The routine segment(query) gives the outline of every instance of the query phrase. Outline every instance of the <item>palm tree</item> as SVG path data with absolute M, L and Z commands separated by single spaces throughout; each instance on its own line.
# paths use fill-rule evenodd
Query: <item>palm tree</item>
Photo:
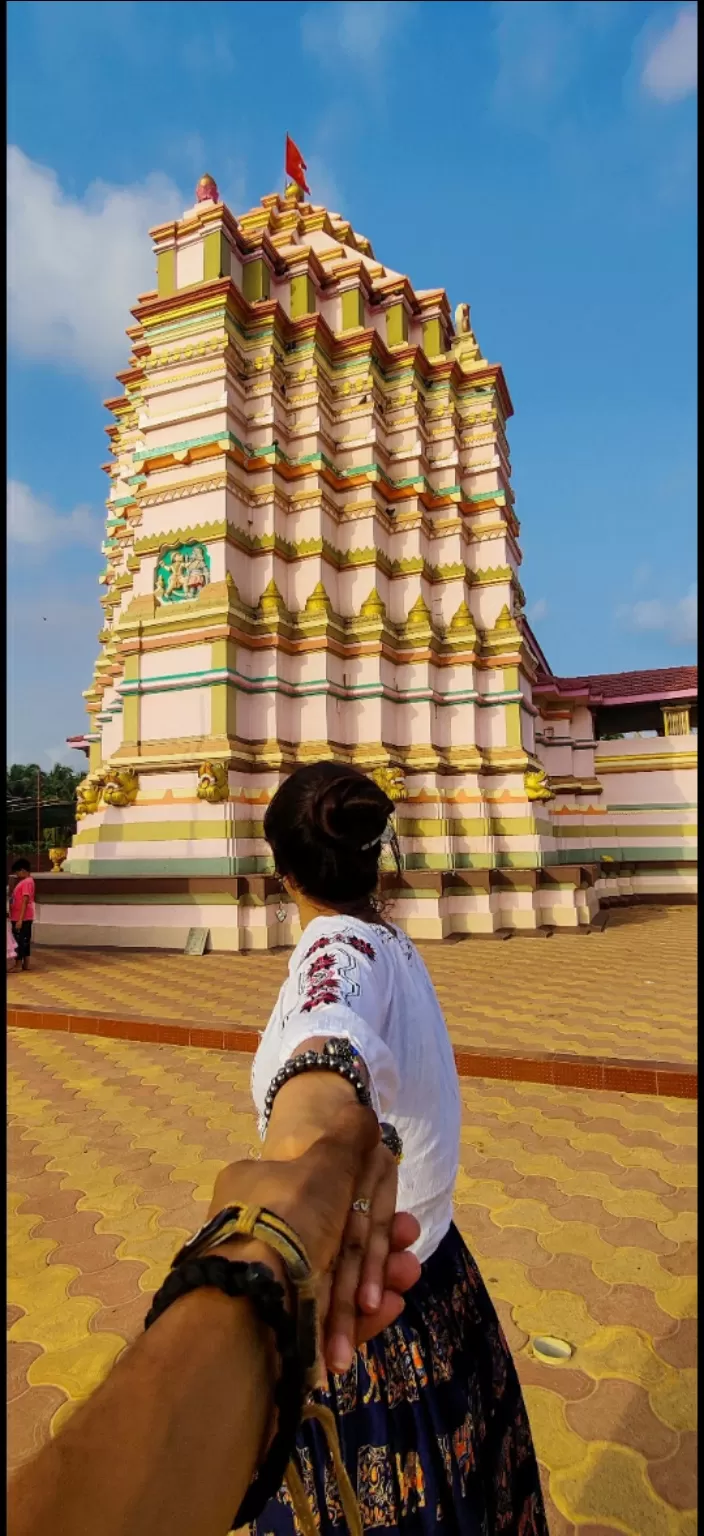
M 6 786 L 7 798 L 14 801 L 21 800 L 32 801 L 36 799 L 37 781 L 37 776 L 41 771 L 37 764 L 22 765 L 17 763 L 7 768 L 7 781 Z

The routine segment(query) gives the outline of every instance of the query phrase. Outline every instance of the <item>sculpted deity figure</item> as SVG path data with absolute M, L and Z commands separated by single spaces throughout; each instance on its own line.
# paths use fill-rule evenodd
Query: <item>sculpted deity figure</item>
M 524 779 L 527 800 L 538 801 L 546 801 L 554 798 L 554 793 L 550 786 L 548 776 L 544 770 L 528 771 Z
M 208 582 L 208 571 L 204 559 L 202 551 L 199 546 L 195 546 L 188 557 L 185 570 L 185 585 L 191 597 L 197 597 L 202 589 Z
M 387 766 L 374 770 L 370 776 L 379 787 L 396 803 L 407 800 L 407 792 L 403 773 L 401 769 Z
M 197 798 L 212 804 L 220 803 L 228 798 L 229 790 L 227 770 L 223 764 L 208 761 L 201 764 L 198 771 Z
M 174 592 L 179 590 L 184 591 L 186 587 L 185 581 L 186 571 L 184 555 L 177 550 L 172 553 L 170 570 L 164 591 L 165 599 L 171 597 Z
M 455 330 L 457 335 L 468 335 L 471 329 L 470 322 L 470 308 L 469 304 L 462 302 L 456 307 L 454 319 L 455 321 Z
M 108 769 L 106 773 L 103 791 L 103 799 L 105 804 L 117 807 L 124 807 L 132 804 L 136 798 L 138 790 L 138 777 L 135 771 L 131 769 Z
M 155 595 L 158 604 L 196 598 L 210 580 L 210 575 L 207 556 L 201 544 L 189 544 L 179 548 L 163 549 L 157 565 L 155 577 Z
M 99 772 L 87 776 L 78 786 L 76 794 L 76 815 L 79 820 L 89 814 L 96 812 L 99 808 L 105 777 L 103 773 Z

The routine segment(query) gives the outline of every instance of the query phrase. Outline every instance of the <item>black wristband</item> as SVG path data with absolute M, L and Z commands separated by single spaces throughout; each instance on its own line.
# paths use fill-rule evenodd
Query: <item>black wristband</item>
M 259 1263 L 234 1262 L 216 1254 L 199 1259 L 188 1259 L 171 1270 L 164 1283 L 154 1297 L 145 1321 L 145 1331 L 177 1299 L 202 1286 L 216 1287 L 232 1298 L 245 1298 L 251 1302 L 260 1318 L 273 1331 L 282 1370 L 273 1395 L 278 1412 L 277 1430 L 263 1464 L 257 1472 L 232 1523 L 231 1530 L 236 1530 L 255 1521 L 281 1487 L 294 1447 L 306 1393 L 306 1374 L 297 1352 L 295 1323 L 284 1305 L 284 1291 L 268 1267 Z

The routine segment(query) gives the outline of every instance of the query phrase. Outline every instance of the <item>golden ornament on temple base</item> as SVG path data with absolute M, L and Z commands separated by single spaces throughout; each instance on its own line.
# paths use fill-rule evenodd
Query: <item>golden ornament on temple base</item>
M 370 776 L 377 785 L 390 799 L 396 803 L 404 801 L 408 798 L 404 775 L 401 769 L 388 766 L 384 766 L 373 771 Z
M 554 793 L 550 786 L 548 776 L 543 770 L 538 771 L 530 771 L 525 774 L 525 789 L 528 800 L 537 801 L 546 801 L 554 798 Z
M 229 794 L 228 771 L 222 763 L 205 762 L 200 765 L 198 772 L 197 797 L 211 804 L 221 803 L 227 799 Z

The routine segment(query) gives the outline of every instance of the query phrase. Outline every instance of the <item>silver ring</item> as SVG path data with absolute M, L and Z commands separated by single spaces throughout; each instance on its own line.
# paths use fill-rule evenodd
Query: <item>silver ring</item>
M 370 1199 L 365 1197 L 359 1197 L 352 1203 L 351 1210 L 362 1214 L 369 1215 L 372 1203 Z

